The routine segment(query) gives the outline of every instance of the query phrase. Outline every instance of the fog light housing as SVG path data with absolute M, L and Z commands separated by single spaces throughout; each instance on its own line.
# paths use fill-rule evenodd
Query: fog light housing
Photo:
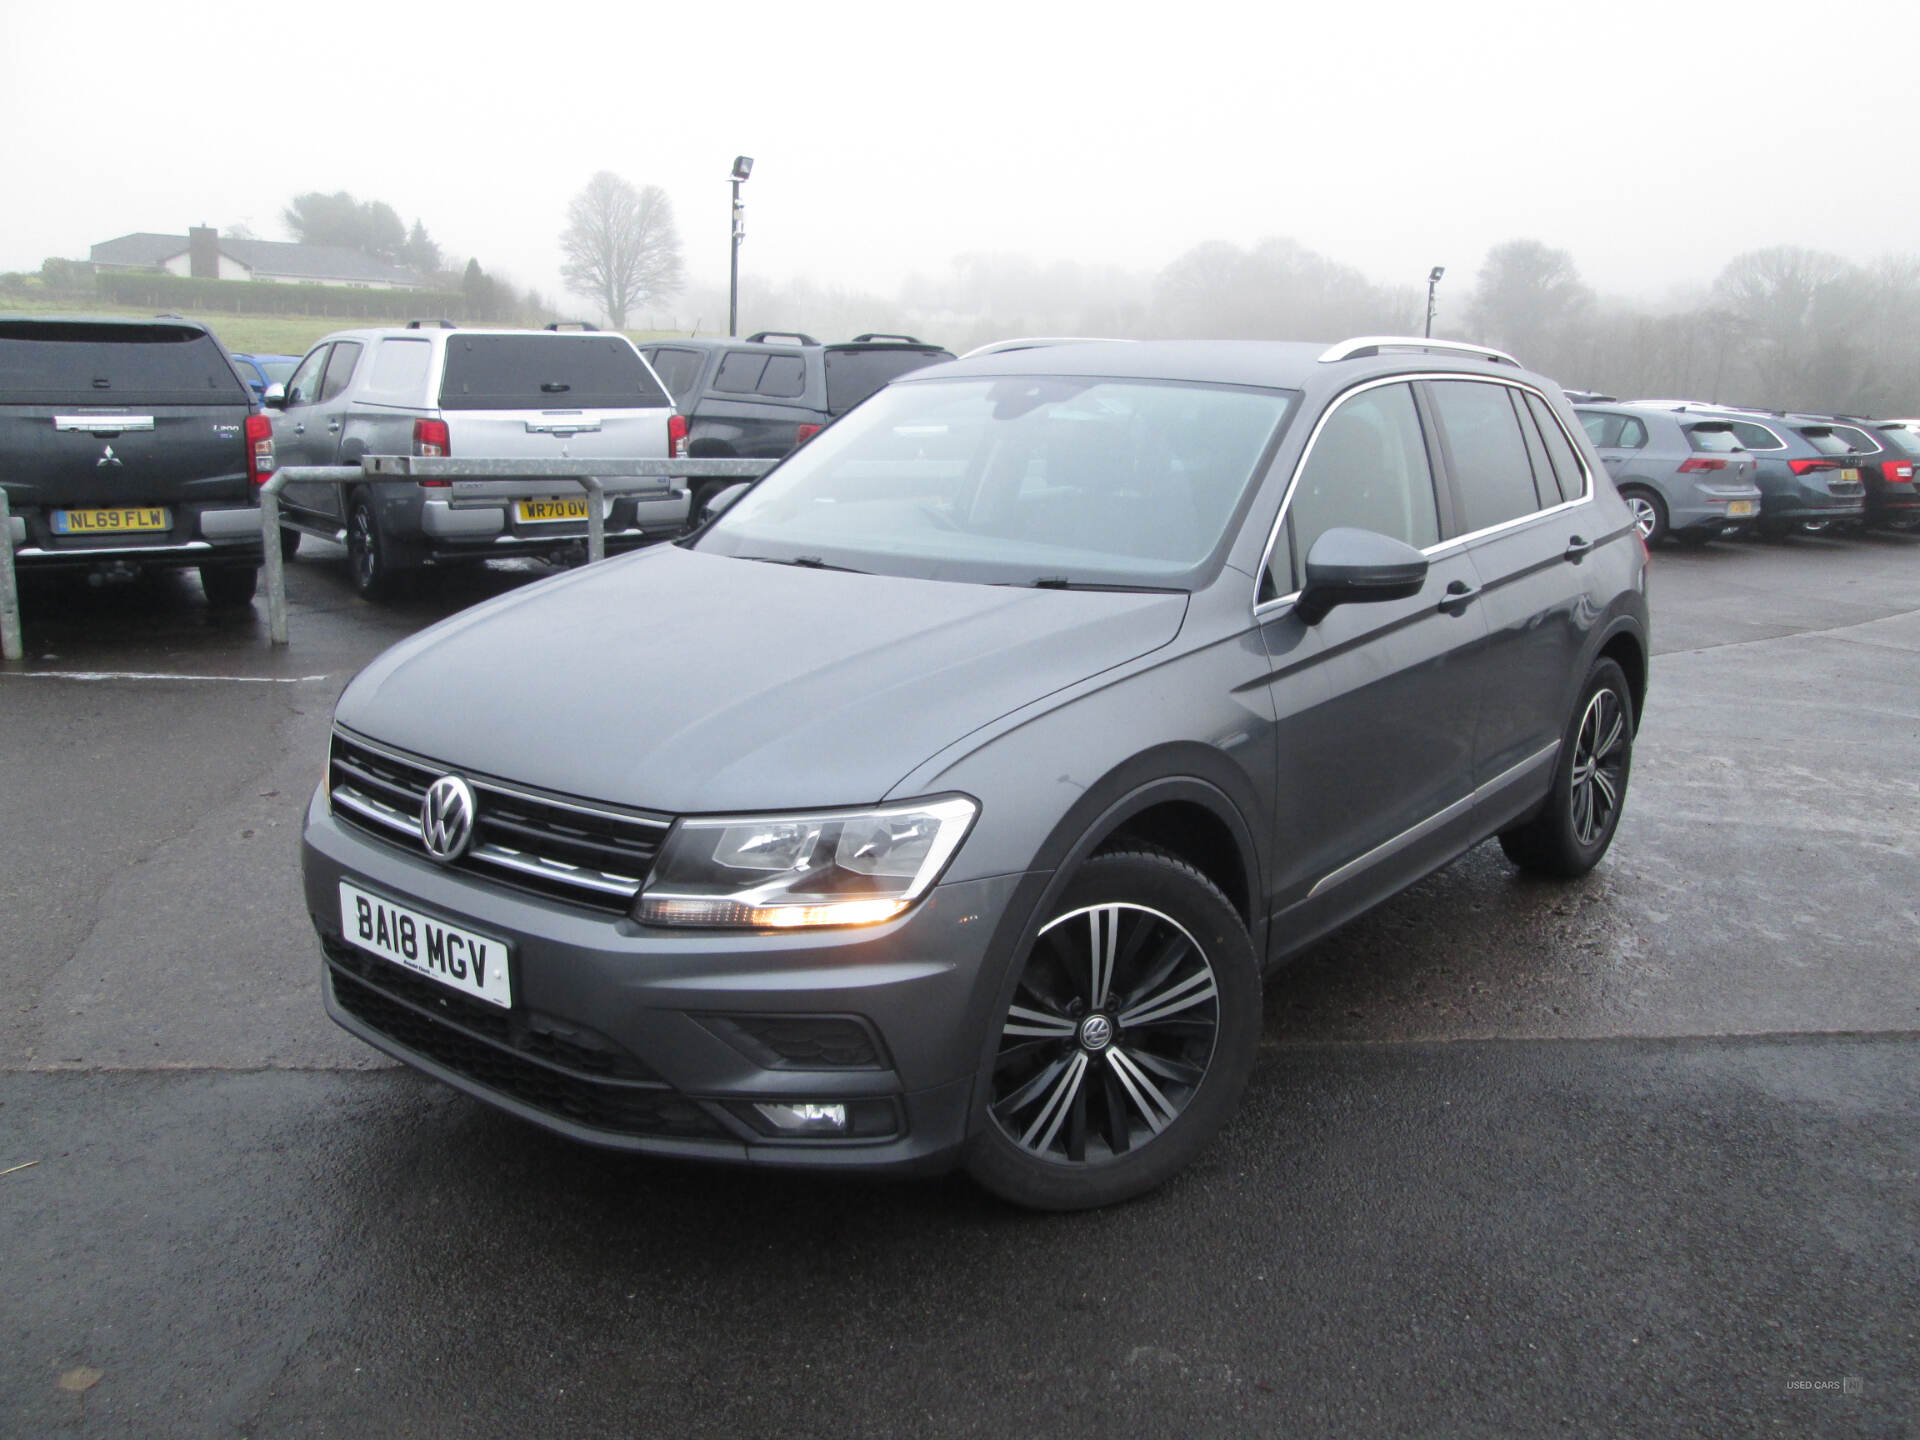
M 843 1103 L 781 1102 L 756 1102 L 754 1108 L 780 1133 L 792 1135 L 837 1135 L 846 1133 L 848 1126 L 848 1107 Z

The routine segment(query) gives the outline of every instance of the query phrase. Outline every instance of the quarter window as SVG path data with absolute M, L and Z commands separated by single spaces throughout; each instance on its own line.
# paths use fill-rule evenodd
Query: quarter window
M 1289 509 L 1293 547 L 1302 565 L 1314 542 L 1329 528 L 1350 527 L 1379 532 L 1421 549 L 1438 543 L 1439 533 L 1437 508 L 1424 437 L 1410 385 L 1394 384 L 1366 390 L 1338 404 L 1319 432 L 1296 481 Z M 1270 595 L 1297 590 L 1291 556 L 1275 553 Z
M 1561 500 L 1574 500 L 1585 494 L 1587 477 L 1575 451 L 1546 403 L 1537 396 L 1527 392 L 1524 399 L 1544 442 L 1548 459 L 1557 482 Z
M 1533 513 L 1540 507 L 1534 474 L 1509 387 L 1491 382 L 1445 380 L 1432 382 L 1432 390 L 1463 506 L 1463 530 L 1469 534 Z

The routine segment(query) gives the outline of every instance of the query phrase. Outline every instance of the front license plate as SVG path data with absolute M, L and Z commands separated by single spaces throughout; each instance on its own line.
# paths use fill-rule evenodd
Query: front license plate
M 55 534 L 75 535 L 137 531 L 164 531 L 170 527 L 168 512 L 165 507 L 132 507 L 128 508 L 56 509 L 50 513 L 51 526 Z
M 555 498 L 520 501 L 516 503 L 516 517 L 522 523 L 578 520 L 585 521 L 588 517 L 587 502 L 585 496 L 568 498 Z
M 1757 508 L 1755 502 L 1749 501 L 1735 501 L 1729 503 L 1726 514 L 1731 518 L 1746 517 L 1755 514 Z
M 339 886 L 343 933 L 347 939 L 362 948 L 474 998 L 506 1009 L 512 1006 L 507 944 L 495 937 L 477 933 L 396 904 L 342 881 Z

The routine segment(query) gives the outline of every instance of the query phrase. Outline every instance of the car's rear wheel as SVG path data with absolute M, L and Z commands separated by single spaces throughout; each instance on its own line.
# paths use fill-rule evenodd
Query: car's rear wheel
M 1260 1031 L 1260 977 L 1248 931 L 1224 894 L 1196 869 L 1162 852 L 1142 851 L 1097 855 L 1075 874 L 1021 964 L 984 1078 L 987 1114 L 969 1149 L 966 1168 L 983 1187 L 1020 1205 L 1049 1210 L 1083 1209 L 1122 1201 L 1154 1188 L 1187 1164 L 1232 1113 L 1250 1074 Z
M 1549 797 L 1538 814 L 1498 836 L 1504 852 L 1521 869 L 1558 878 L 1574 878 L 1589 872 L 1607 852 L 1618 826 L 1630 774 L 1634 726 L 1633 697 L 1622 668 L 1612 659 L 1601 659 L 1589 674 L 1559 756 Z
M 1621 496 L 1632 513 L 1635 525 L 1645 543 L 1652 546 L 1668 534 L 1668 515 L 1664 502 L 1658 494 L 1642 487 L 1629 487 L 1621 490 Z
M 251 566 L 202 566 L 199 571 L 202 587 L 210 606 L 218 608 L 235 608 L 250 604 L 257 590 L 258 570 Z
M 349 576 L 357 592 L 367 599 L 385 599 L 393 595 L 399 586 L 400 570 L 394 560 L 392 543 L 382 527 L 369 495 L 363 490 L 355 494 L 350 505 L 347 530 L 347 551 Z

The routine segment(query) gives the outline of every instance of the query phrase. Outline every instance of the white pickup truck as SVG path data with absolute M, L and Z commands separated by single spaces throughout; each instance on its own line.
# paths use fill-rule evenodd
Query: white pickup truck
M 590 330 L 463 329 L 443 322 L 413 322 L 406 327 L 342 331 L 324 338 L 305 356 L 285 386 L 267 390 L 279 466 L 356 465 L 368 455 L 454 456 L 467 459 L 662 459 L 685 452 L 686 425 L 653 370 L 625 336 Z M 565 558 L 584 553 L 588 503 L 579 486 L 563 481 L 490 481 L 480 487 L 406 478 L 359 478 L 349 481 L 289 481 L 282 496 L 282 551 L 290 555 L 304 532 L 346 544 L 355 588 L 373 598 L 389 593 L 404 574 L 423 566 L 513 554 Z M 654 488 L 606 496 L 603 522 L 609 552 L 672 537 L 684 530 L 690 509 L 687 490 L 662 479 Z

